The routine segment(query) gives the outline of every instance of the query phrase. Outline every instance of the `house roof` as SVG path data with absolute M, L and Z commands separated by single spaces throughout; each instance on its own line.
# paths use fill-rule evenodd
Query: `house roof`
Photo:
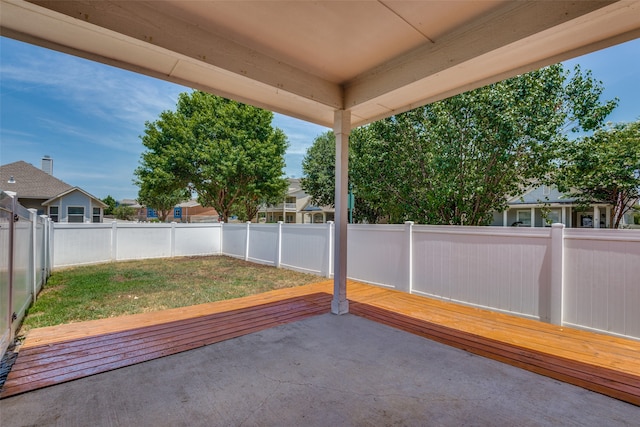
M 100 207 L 105 208 L 109 206 L 96 197 L 78 187 L 74 187 L 49 199 L 42 203 L 43 206 L 49 205 L 56 200 L 61 198 L 71 193 L 75 192 L 79 192 L 92 199 L 94 203 L 99 205 Z
M 17 193 L 18 198 L 43 199 L 50 199 L 75 188 L 74 187 L 34 166 L 24 161 L 15 162 L 0 166 L 0 189 L 4 190 L 13 191 Z M 10 184 L 7 182 L 12 175 L 16 183 Z
M 335 111 L 348 109 L 352 126 L 357 126 L 547 65 L 640 37 L 640 1 L 512 1 L 506 0 L 414 1 L 392 0 L 364 1 L 214 1 L 151 0 L 127 1 L 116 0 L 87 1 L 1 0 L 0 28 L 2 35 L 206 91 L 329 127 L 333 126 Z

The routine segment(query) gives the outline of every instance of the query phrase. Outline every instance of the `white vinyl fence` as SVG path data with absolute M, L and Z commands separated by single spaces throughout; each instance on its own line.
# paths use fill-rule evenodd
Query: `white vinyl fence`
M 3 354 L 12 341 L 19 325 L 25 315 L 26 310 L 35 299 L 48 277 L 51 270 L 50 246 L 51 226 L 52 222 L 45 217 L 38 216 L 35 210 L 29 210 L 18 204 L 14 196 L 0 191 L 0 355 Z
M 402 291 L 514 314 L 529 318 L 632 338 L 640 339 L 640 230 L 566 229 L 560 223 L 548 228 L 474 227 L 415 225 L 409 222 L 401 225 L 348 225 L 348 278 Z M 0 265 L 0 329 L 4 343 L 11 337 L 12 313 L 22 314 L 48 275 L 46 242 L 52 243 L 53 267 L 59 267 L 134 259 L 222 254 L 260 263 L 329 277 L 333 276 L 334 224 L 220 224 L 216 223 L 178 224 L 121 223 L 101 224 L 53 224 L 28 212 L 21 212 L 19 222 L 12 222 L 13 215 L 4 197 L 0 217 L 0 244 L 3 249 Z M 10 230 L 14 225 L 13 268 L 9 269 Z M 11 307 L 6 303 L 10 288 L 13 301 Z
M 567 229 L 561 224 L 540 228 L 433 226 L 415 225 L 409 222 L 403 225 L 348 225 L 348 278 L 412 293 L 518 315 L 533 319 L 632 338 L 640 339 L 640 230 Z M 250 261 L 309 272 L 329 277 L 333 274 L 333 224 L 248 224 L 224 224 L 222 253 Z
M 175 223 L 113 223 L 54 223 L 53 254 L 54 267 L 63 267 L 104 262 L 166 257 L 216 255 L 221 253 L 221 225 L 208 223 L 179 224 Z
M 640 230 L 607 230 L 565 229 L 565 241 L 564 258 L 565 262 L 564 285 L 564 306 L 563 323 L 570 326 L 581 327 L 640 338 Z

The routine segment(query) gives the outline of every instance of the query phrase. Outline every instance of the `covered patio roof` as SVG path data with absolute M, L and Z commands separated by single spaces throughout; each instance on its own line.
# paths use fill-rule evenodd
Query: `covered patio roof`
M 349 110 L 351 128 L 536 68 L 640 37 L 640 1 L 395 1 L 176 1 L 1 0 L 0 24 L 2 35 L 203 90 L 329 127 L 334 125 L 334 110 Z

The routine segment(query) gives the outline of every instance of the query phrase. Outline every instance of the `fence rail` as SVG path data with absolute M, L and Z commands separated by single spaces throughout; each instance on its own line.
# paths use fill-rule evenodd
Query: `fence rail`
M 514 314 L 538 320 L 567 325 L 636 339 L 640 339 L 640 249 L 640 230 L 566 229 L 560 223 L 547 228 L 469 227 L 415 225 L 409 222 L 401 225 L 348 225 L 348 278 L 409 292 Z M 217 223 L 177 224 L 116 223 L 106 224 L 56 224 L 10 204 L 12 198 L 0 197 L 0 244 L 3 250 L 0 262 L 0 327 L 2 352 L 13 335 L 13 313 L 22 314 L 46 279 L 51 268 L 105 262 L 149 258 L 223 254 L 259 263 L 331 277 L 333 273 L 333 224 L 221 224 Z M 20 220 L 12 222 L 16 213 Z

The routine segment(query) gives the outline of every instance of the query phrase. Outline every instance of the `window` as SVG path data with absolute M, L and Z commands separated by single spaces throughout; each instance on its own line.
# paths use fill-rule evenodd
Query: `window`
M 67 208 L 67 217 L 68 215 L 67 221 L 70 223 L 83 223 L 84 221 L 84 207 L 71 207 L 71 206 Z
M 285 208 L 290 209 L 295 209 L 296 207 L 296 197 L 287 196 L 285 199 Z
M 101 221 L 101 209 L 99 208 L 94 207 L 93 210 L 92 222 L 96 223 L 100 223 Z
M 551 190 L 550 186 L 544 185 L 543 186 L 543 195 L 547 196 L 550 195 Z
M 49 216 L 53 222 L 58 222 L 59 220 L 59 210 L 58 206 L 50 206 L 49 209 Z
M 551 224 L 556 223 L 560 223 L 560 217 L 561 215 L 560 210 L 556 209 L 552 209 L 547 213 L 545 221 L 545 226 L 551 226 Z
M 580 217 L 580 227 L 587 228 L 593 228 L 593 215 L 589 214 L 582 214 L 581 212 Z
M 526 226 L 531 226 L 531 211 L 529 210 L 518 210 L 517 213 L 517 222 L 521 224 L 519 225 Z

